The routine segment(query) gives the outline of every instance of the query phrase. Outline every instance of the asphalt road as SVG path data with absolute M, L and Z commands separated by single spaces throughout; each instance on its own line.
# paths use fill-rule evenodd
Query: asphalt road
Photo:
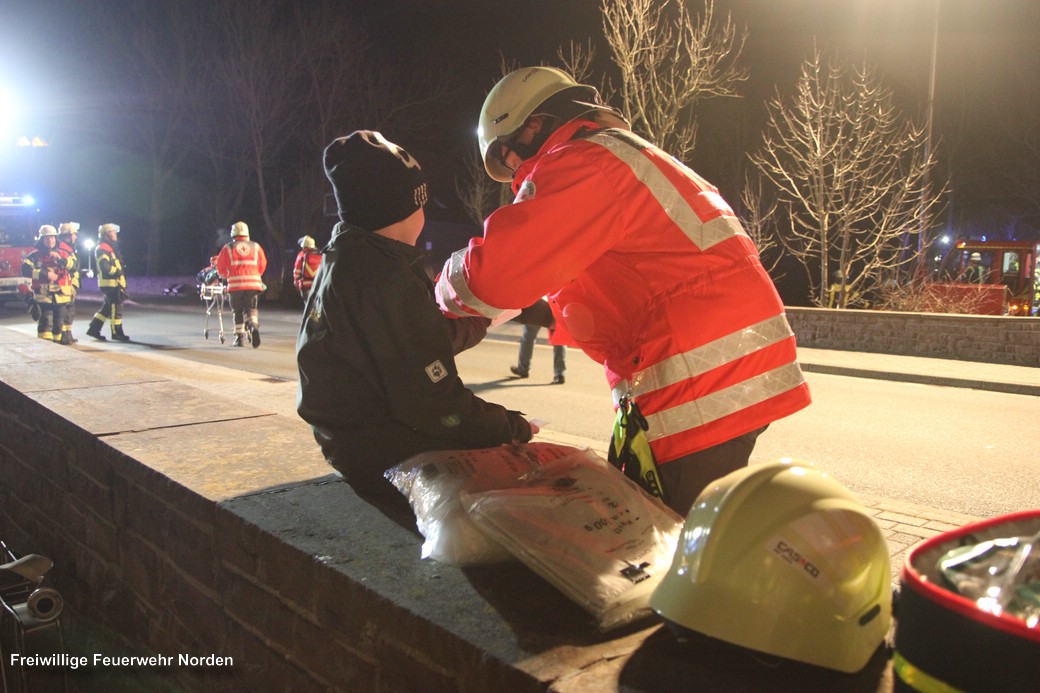
M 810 373 L 806 374 L 815 401 L 808 409 L 773 424 L 759 440 L 752 463 L 790 457 L 815 464 L 858 493 L 983 517 L 1040 507 L 1040 397 Z M 166 376 L 220 394 L 236 393 L 236 382 L 260 380 L 275 385 L 262 406 L 293 417 L 296 370 L 293 355 L 300 314 L 293 310 L 261 307 L 262 348 L 231 348 L 232 328 L 230 313 L 224 315 L 225 344 L 219 341 L 217 315 L 209 316 L 209 339 L 204 336 L 207 320 L 204 304 L 196 298 L 188 297 L 155 305 L 130 304 L 125 310 L 124 327 L 133 340 L 130 344 L 98 343 L 83 335 L 87 321 L 98 305 L 82 300 L 74 332 L 81 341 L 75 347 L 117 361 L 161 372 Z M 516 359 L 515 329 L 494 332 L 480 345 L 457 359 L 465 382 L 483 397 L 548 422 L 546 433 L 556 440 L 605 451 L 611 424 L 610 398 L 600 367 L 577 350 L 568 350 L 567 384 L 552 386 L 551 349 L 545 345 L 536 347 L 530 379 L 510 379 L 509 367 Z M 0 324 L 31 334 L 36 330 L 24 313 L 9 307 L 0 314 Z

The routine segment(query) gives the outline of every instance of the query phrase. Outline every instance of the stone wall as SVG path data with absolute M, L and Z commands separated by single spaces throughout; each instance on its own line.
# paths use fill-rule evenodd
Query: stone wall
M 1040 318 L 887 312 L 881 311 L 788 307 L 787 315 L 801 347 L 859 351 L 1027 366 L 1040 366 Z

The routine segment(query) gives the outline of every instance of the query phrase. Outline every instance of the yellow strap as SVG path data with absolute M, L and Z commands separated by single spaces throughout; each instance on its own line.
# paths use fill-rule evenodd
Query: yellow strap
M 897 650 L 893 656 L 893 669 L 897 676 L 905 683 L 920 693 L 963 693 L 961 690 L 949 685 L 925 672 L 907 661 Z

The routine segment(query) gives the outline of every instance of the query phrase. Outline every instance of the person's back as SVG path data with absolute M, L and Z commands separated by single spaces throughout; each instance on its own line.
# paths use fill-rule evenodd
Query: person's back
M 746 463 L 756 437 L 769 423 L 809 405 L 809 391 L 796 360 L 794 335 L 785 318 L 783 305 L 751 242 L 733 212 L 710 183 L 657 147 L 633 134 L 618 113 L 600 102 L 596 90 L 553 68 L 524 68 L 504 77 L 489 93 L 482 108 L 478 136 L 486 169 L 493 179 L 512 183 L 517 199 L 486 219 L 484 234 L 448 260 L 437 286 L 439 303 L 448 314 L 495 316 L 504 309 L 522 307 L 548 292 L 557 324 L 590 356 L 604 365 L 615 403 L 634 398 L 649 424 L 648 437 L 657 461 L 674 476 L 669 504 L 683 515 L 704 483 Z M 722 448 L 737 440 L 735 455 Z M 693 459 L 703 451 L 713 459 Z

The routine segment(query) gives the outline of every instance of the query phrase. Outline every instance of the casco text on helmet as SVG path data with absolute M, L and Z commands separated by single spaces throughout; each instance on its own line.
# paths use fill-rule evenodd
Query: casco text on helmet
M 671 568 L 651 595 L 650 606 L 676 627 L 758 652 L 851 673 L 863 668 L 881 644 L 891 624 L 891 580 L 889 554 L 882 531 L 864 506 L 843 486 L 810 465 L 776 462 L 736 470 L 709 485 L 694 502 L 683 528 Z
M 238 221 L 233 224 L 231 228 L 231 236 L 234 238 L 249 238 L 249 230 L 247 224 L 241 221 Z
M 522 127 L 529 116 L 550 97 L 566 89 L 581 86 L 567 73 L 551 67 L 530 67 L 514 71 L 502 78 L 488 94 L 481 109 L 477 134 L 481 156 L 489 176 L 499 182 L 511 181 L 513 172 L 498 160 L 491 148 L 493 143 L 506 139 Z

